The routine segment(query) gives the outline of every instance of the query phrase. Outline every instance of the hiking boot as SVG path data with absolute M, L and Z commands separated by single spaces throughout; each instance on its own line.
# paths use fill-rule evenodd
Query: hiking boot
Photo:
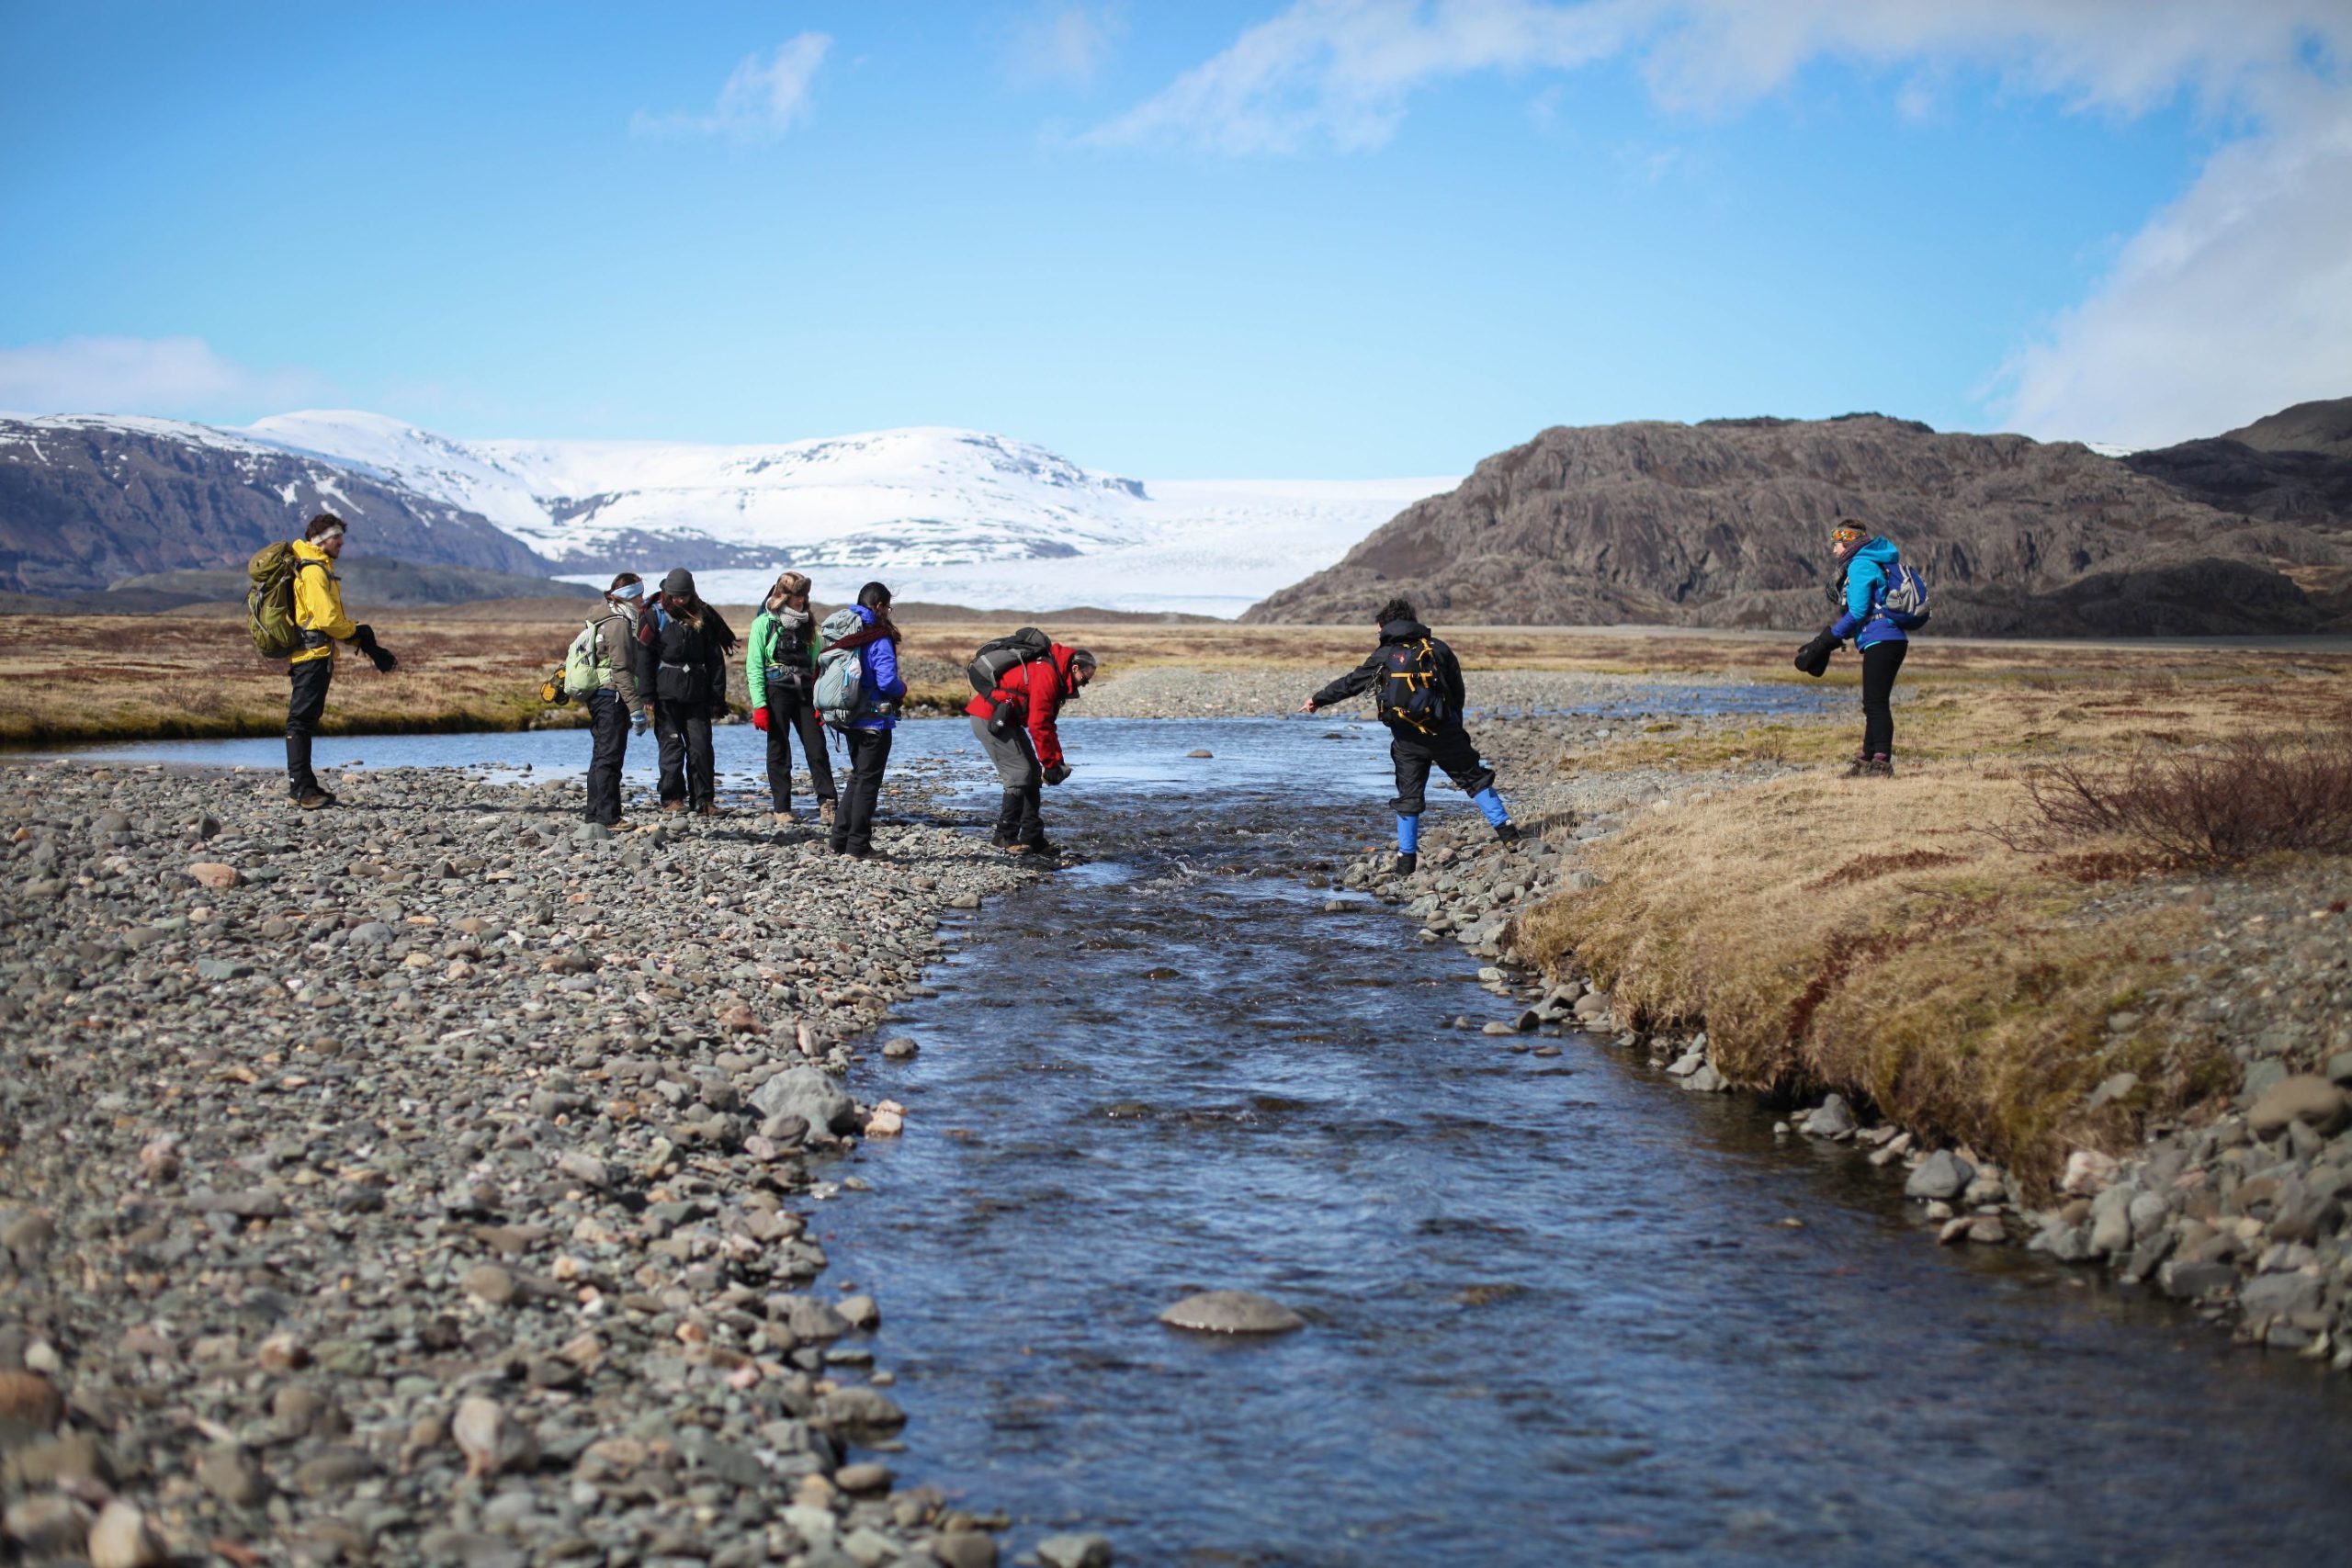
M 661 807 L 664 812 L 682 813 L 688 809 L 687 804 L 684 799 L 663 801 Z
M 827 799 L 820 802 L 819 814 L 819 821 L 820 825 L 830 828 L 835 821 L 836 800 Z
M 1860 764 L 1860 773 L 1862 776 L 1891 778 L 1894 775 L 1891 758 L 1881 753 L 1871 757 Z
M 1507 844 L 1517 842 L 1521 837 L 1521 831 L 1515 824 L 1507 820 L 1502 823 L 1494 825 L 1493 832 L 1498 841 Z
M 331 793 L 322 790 L 314 790 L 296 797 L 293 802 L 299 808 L 306 811 L 333 807 L 338 804 L 337 797 Z
M 703 816 L 718 816 L 721 814 L 713 803 L 707 802 L 695 808 L 695 814 Z
M 1418 872 L 1418 852 L 1400 852 L 1396 858 L 1392 874 L 1398 878 L 1410 877 Z
M 616 833 L 625 833 L 637 830 L 637 825 L 625 819 L 605 824 L 609 831 Z
M 1864 753 L 1851 760 L 1842 774 L 1843 778 L 1853 779 L 1868 776 L 1871 770 L 1871 758 Z

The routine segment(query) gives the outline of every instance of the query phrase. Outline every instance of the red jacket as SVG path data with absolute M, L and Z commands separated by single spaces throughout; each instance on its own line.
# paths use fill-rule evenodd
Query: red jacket
M 989 695 L 976 695 L 967 706 L 967 715 L 984 719 L 991 716 L 998 701 L 1010 697 L 1023 702 L 1026 727 L 1032 738 L 1040 765 L 1049 769 L 1065 761 L 1056 726 L 1060 705 L 1079 690 L 1071 668 L 1072 648 L 1052 643 L 1046 660 L 1029 661 L 1009 671 L 1004 683 Z

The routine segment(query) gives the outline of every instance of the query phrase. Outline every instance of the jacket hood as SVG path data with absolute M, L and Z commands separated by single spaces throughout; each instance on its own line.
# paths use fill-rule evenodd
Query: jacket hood
M 876 615 L 874 608 L 861 604 L 849 606 L 865 625 L 870 626 L 875 623 Z
M 1383 642 L 1398 642 L 1417 640 L 1431 636 L 1430 628 L 1419 621 L 1408 619 L 1384 623 L 1379 629 Z
M 1894 544 L 1883 537 L 1873 537 L 1857 549 L 1852 559 L 1859 560 L 1867 559 L 1883 568 L 1895 564 L 1899 559 L 1899 550 Z
M 322 548 L 306 538 L 290 541 L 292 550 L 299 558 L 330 562 L 331 558 Z

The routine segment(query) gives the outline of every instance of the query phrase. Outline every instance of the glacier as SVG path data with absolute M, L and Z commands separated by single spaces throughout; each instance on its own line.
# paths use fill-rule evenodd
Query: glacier
M 641 441 L 458 440 L 361 411 L 312 411 L 269 417 L 222 435 L 339 461 L 482 516 L 539 552 L 566 579 L 600 585 L 617 569 L 656 577 L 673 565 L 693 568 L 706 598 L 751 603 L 787 566 L 818 579 L 820 599 L 845 599 L 866 579 L 887 581 L 899 599 L 1037 611 L 1080 607 L 1228 615 L 1328 565 L 1410 502 L 1454 487 L 1454 477 L 1351 481 L 1139 480 L 1086 468 L 1036 445 L 968 429 L 916 427 L 778 444 L 733 446 Z

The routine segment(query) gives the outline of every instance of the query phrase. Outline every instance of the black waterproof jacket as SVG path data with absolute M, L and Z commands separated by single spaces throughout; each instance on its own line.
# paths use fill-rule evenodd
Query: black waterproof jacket
M 1465 691 L 1458 660 L 1447 644 L 1433 637 L 1428 626 L 1415 620 L 1401 620 L 1384 624 L 1380 628 L 1381 643 L 1363 663 L 1314 694 L 1313 701 L 1317 708 L 1331 705 L 1381 686 L 1386 672 L 1385 649 L 1393 646 L 1416 644 L 1425 638 L 1430 640 L 1449 719 L 1458 723 L 1465 705 Z M 1390 721 L 1385 710 L 1378 716 L 1386 723 Z
M 702 711 L 716 717 L 726 706 L 726 667 L 736 642 L 730 627 L 713 607 L 704 606 L 699 628 L 675 617 L 667 617 L 652 633 L 647 645 L 651 677 L 650 688 L 656 701 L 682 715 Z

